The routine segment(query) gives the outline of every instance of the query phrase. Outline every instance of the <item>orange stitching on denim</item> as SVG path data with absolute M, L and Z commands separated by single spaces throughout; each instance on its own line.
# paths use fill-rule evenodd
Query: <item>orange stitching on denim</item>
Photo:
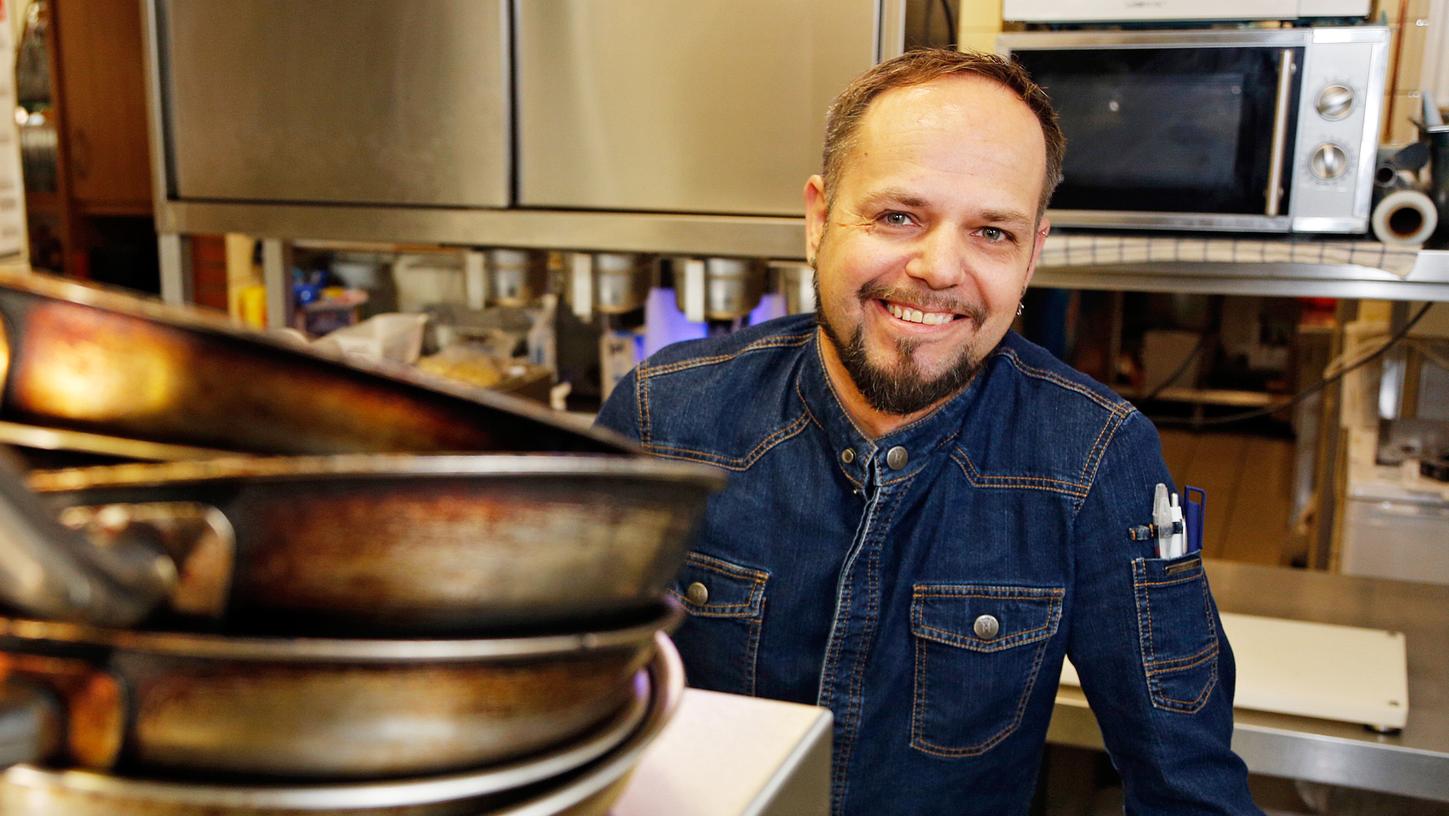
M 1024 476 L 995 476 L 980 474 L 963 449 L 958 446 L 953 450 L 961 456 L 952 454 L 950 458 L 956 463 L 970 483 L 975 487 L 1009 489 L 1026 489 L 1046 491 L 1077 498 L 1085 498 L 1088 492 L 1086 486 L 1078 486 L 1073 483 L 1046 477 Z M 1057 488 L 1056 483 L 1063 486 Z
M 937 744 L 913 733 L 913 747 L 921 752 L 944 758 L 958 758 L 980 756 L 991 750 L 1016 732 L 1019 728 L 1039 674 L 1046 650 L 1046 642 L 1042 641 L 1037 648 L 1032 666 L 1028 673 L 1028 680 L 1019 697 L 1015 714 L 1011 722 L 982 743 L 964 748 L 953 748 Z
M 1147 560 L 1139 558 L 1132 561 L 1134 593 L 1138 608 L 1139 644 L 1142 660 L 1143 675 L 1149 689 L 1149 701 L 1154 708 L 1182 713 L 1196 713 L 1204 704 L 1216 685 L 1219 642 L 1214 621 L 1207 607 L 1207 589 L 1204 571 L 1199 571 L 1184 579 L 1171 582 L 1150 582 L 1145 580 Z M 1201 581 L 1204 604 L 1204 613 L 1211 644 L 1193 655 L 1181 658 L 1157 658 L 1152 640 L 1153 625 L 1151 611 L 1151 594 L 1146 588 L 1151 586 L 1188 584 L 1195 580 Z M 1163 675 L 1187 671 L 1211 663 L 1212 669 L 1205 687 L 1194 700 L 1187 701 L 1167 696 L 1158 678 Z M 1146 630 L 1142 629 L 1144 611 L 1146 615 Z M 1187 665 L 1177 665 L 1187 661 Z
M 769 578 L 769 572 L 741 566 L 697 552 L 688 552 L 685 563 L 726 575 L 736 577 L 747 578 L 756 583 L 764 583 Z
M 1058 599 L 1064 597 L 1064 589 L 1053 587 L 1033 587 L 963 586 L 962 589 L 981 590 L 977 592 L 952 592 L 953 584 L 918 584 L 913 589 L 913 598 L 977 598 L 1007 600 L 1022 599 L 1034 600 L 1039 599 Z
M 847 731 L 842 750 L 842 764 L 847 765 L 852 754 L 859 722 L 863 715 L 863 691 L 866 667 L 868 663 L 879 616 L 879 547 L 873 547 L 869 555 L 866 567 L 868 604 L 867 611 L 868 628 L 861 639 L 865 644 L 855 662 L 847 694 L 848 716 L 845 725 Z M 887 496 L 891 503 L 888 515 L 878 529 L 890 530 L 901 503 L 898 496 Z M 842 781 L 839 799 L 843 799 L 848 786 L 848 779 Z M 873 521 L 870 528 L 877 528 Z M 875 535 L 875 540 L 879 541 L 880 537 Z M 868 528 L 867 537 L 871 536 Z
M 806 415 L 812 423 L 822 430 L 825 430 L 825 426 L 811 410 L 808 402 L 801 389 L 799 378 L 797 376 L 794 389 Z M 863 483 L 855 478 L 843 465 L 838 457 L 832 456 L 831 458 L 837 468 L 846 479 L 857 489 L 862 487 Z
M 1049 639 L 1043 638 L 1032 642 L 1038 643 L 1031 667 L 1027 675 L 1027 681 L 1018 699 L 1015 715 L 1010 723 L 981 743 L 963 748 L 954 748 L 937 744 L 925 738 L 921 724 L 925 710 L 929 705 L 926 689 L 926 672 L 929 650 L 922 644 L 928 639 L 917 636 L 914 643 L 916 653 L 911 735 L 911 747 L 926 754 L 946 758 L 979 756 L 991 750 L 1017 731 L 1022 721 L 1043 662 Z M 912 603 L 912 627 L 923 625 L 924 604 Z M 1052 603 L 1053 609 L 1047 626 L 1059 625 L 1062 609 L 1060 603 Z M 924 587 L 933 585 L 918 585 L 912 589 L 917 593 Z M 1064 590 L 1048 589 L 1053 593 Z M 930 597 L 923 594 L 912 597 Z
M 661 376 L 692 368 L 716 364 L 729 361 L 753 351 L 782 348 L 797 347 L 805 344 L 814 334 L 813 330 L 807 334 L 797 335 L 783 335 L 764 338 L 750 343 L 734 353 L 689 359 L 650 368 L 649 377 Z
M 1165 704 L 1157 707 L 1170 710 L 1191 714 L 1195 713 L 1201 709 L 1215 688 L 1217 679 L 1217 671 L 1215 661 L 1207 686 L 1194 700 L 1186 701 L 1166 696 L 1165 693 L 1159 692 L 1159 695 Z
M 672 597 L 681 602 L 691 616 L 740 620 L 753 620 L 759 617 L 761 613 L 752 609 L 752 602 L 729 604 L 697 604 L 689 600 L 687 596 L 671 587 L 665 591 Z
M 756 693 L 758 653 L 764 614 L 765 599 L 762 599 L 760 613 L 750 622 L 750 638 L 747 648 L 749 660 L 748 694 L 753 697 Z
M 647 376 L 647 361 L 641 361 L 635 373 L 635 385 L 636 415 L 640 433 L 640 445 L 647 445 L 652 436 L 652 419 L 649 413 L 648 390 L 646 386 Z
M 1198 579 L 1202 574 L 1202 570 L 1198 569 L 1190 574 L 1183 578 L 1161 581 L 1153 581 L 1135 582 L 1133 586 L 1142 587 L 1170 587 L 1192 582 Z
M 806 414 L 802 415 L 766 437 L 744 457 L 731 457 L 720 454 L 679 446 L 660 443 L 650 443 L 644 446 L 646 451 L 662 458 L 704 462 L 737 472 L 741 472 L 748 469 L 773 447 L 797 435 L 808 426 L 808 418 Z
M 921 736 L 921 727 L 922 711 L 926 701 L 924 691 L 924 676 L 925 660 L 923 642 L 918 638 L 913 638 L 915 650 L 913 701 L 911 724 L 911 742 L 913 746 L 924 742 Z M 913 609 L 913 617 L 916 615 Z
M 1103 434 L 1107 434 L 1108 429 L 1120 424 L 1119 413 L 1115 409 L 1109 413 L 1103 423 L 1091 446 L 1079 472 L 1079 479 L 1085 481 L 1087 472 L 1092 469 L 1093 463 L 1099 452 L 1105 449 L 1102 445 Z M 1115 436 L 1115 430 L 1110 434 L 1109 439 Z
M 810 408 L 809 403 L 802 391 L 798 375 L 794 385 L 794 389 L 805 413 L 810 419 L 813 422 L 823 430 L 825 426 L 813 413 Z
M 1028 644 L 1042 639 L 1034 636 L 1038 633 L 1045 633 L 1046 638 L 1050 636 L 1050 622 L 1032 629 L 1015 632 L 999 639 L 990 641 L 922 623 L 913 631 L 919 636 L 940 643 L 983 653 L 991 653 Z M 986 648 L 977 648 L 977 644 Z
M 1112 402 L 1086 387 L 1072 382 L 1044 369 L 1038 369 L 1028 365 L 1011 349 L 1002 349 L 1000 353 L 1009 359 L 1010 363 L 1025 375 L 1052 382 L 1062 388 L 1075 392 L 1090 399 L 1101 407 L 1110 411 L 1116 410 L 1116 406 L 1122 404 Z
M 769 573 L 735 565 L 728 562 L 695 552 L 689 552 L 686 558 L 686 566 L 713 573 L 735 581 L 746 581 L 750 583 L 748 600 L 734 603 L 694 603 L 685 595 L 671 587 L 667 590 L 669 594 L 681 601 L 692 614 L 704 617 L 714 617 L 740 619 L 761 617 L 763 613 L 763 596 Z
M 1197 653 L 1187 657 L 1166 659 L 1155 661 L 1145 668 L 1149 676 L 1175 673 L 1196 667 L 1217 657 L 1218 653 L 1218 646 L 1215 642 Z
M 817 343 L 815 347 L 816 358 L 821 368 L 822 377 L 826 387 L 827 392 L 834 401 L 841 414 L 860 437 L 869 439 L 870 435 L 864 432 L 851 416 L 849 412 L 845 410 L 833 383 L 830 379 L 828 372 L 828 367 L 825 362 L 821 345 Z
M 961 446 L 956 446 L 954 449 L 977 476 L 984 480 L 1021 480 L 1035 482 L 1042 482 L 1050 484 L 1057 484 L 1073 488 L 1080 489 L 1086 487 L 1082 483 L 1072 481 L 1057 479 L 1050 477 L 1021 475 L 999 476 L 982 474 L 970 459 L 969 454 Z

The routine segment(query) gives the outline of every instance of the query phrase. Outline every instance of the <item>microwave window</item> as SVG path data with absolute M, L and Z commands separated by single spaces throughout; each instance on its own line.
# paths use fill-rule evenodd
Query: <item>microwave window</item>
M 1221 74 L 1175 78 L 1127 77 L 1106 80 L 1099 78 L 1071 78 L 1055 85 L 1053 97 L 1064 120 L 1071 123 L 1070 148 L 1064 160 L 1064 176 L 1070 183 L 1094 187 L 1122 186 L 1151 189 L 1172 189 L 1186 185 L 1204 189 L 1229 187 L 1235 171 L 1243 112 L 1243 77 Z M 1130 133 L 1131 149 L 1123 149 L 1122 141 Z
M 1187 201 L 1192 212 L 1219 214 L 1264 214 L 1281 49 L 1257 47 L 1199 47 L 1195 48 L 1115 48 L 1020 51 L 1014 54 L 1053 100 L 1067 138 L 1063 181 L 1050 205 L 1056 209 L 1157 212 L 1183 212 Z M 1289 103 L 1288 143 L 1296 126 L 1296 85 Z M 1295 56 L 1302 63 L 1301 47 Z

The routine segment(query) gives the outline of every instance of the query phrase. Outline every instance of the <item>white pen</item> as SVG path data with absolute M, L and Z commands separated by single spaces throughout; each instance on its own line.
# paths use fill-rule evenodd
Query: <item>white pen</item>
M 1159 558 L 1170 558 L 1172 550 L 1172 506 L 1169 500 L 1169 494 L 1166 484 L 1159 483 L 1155 485 L 1153 511 L 1153 522 L 1156 528 L 1157 540 L 1157 553 Z
M 1171 496 L 1171 536 L 1169 542 L 1170 553 L 1169 558 L 1177 558 L 1186 554 L 1186 540 L 1183 510 L 1179 502 L 1179 495 L 1174 492 Z

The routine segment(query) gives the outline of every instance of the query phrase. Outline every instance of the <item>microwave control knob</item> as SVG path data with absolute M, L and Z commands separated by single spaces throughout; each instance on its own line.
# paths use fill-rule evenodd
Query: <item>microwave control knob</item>
M 1327 143 L 1318 146 L 1314 151 L 1310 160 L 1310 167 L 1314 175 L 1323 180 L 1332 180 L 1343 176 L 1347 169 L 1348 158 L 1344 149 L 1337 144 Z
M 1353 108 L 1355 97 L 1354 92 L 1351 88 L 1341 84 L 1333 84 L 1324 88 L 1318 95 L 1316 102 L 1316 110 L 1323 118 L 1333 121 L 1341 120 L 1349 115 Z

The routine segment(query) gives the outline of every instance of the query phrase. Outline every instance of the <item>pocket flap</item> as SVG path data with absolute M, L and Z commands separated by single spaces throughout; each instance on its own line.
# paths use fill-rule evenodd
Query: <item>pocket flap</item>
M 964 584 L 917 584 L 913 586 L 912 631 L 916 636 L 941 643 L 982 652 L 993 652 L 1050 638 L 1058 629 L 1064 592 L 1063 588 Z
M 670 589 L 670 594 L 681 602 L 690 614 L 713 617 L 750 618 L 761 615 L 768 572 L 745 567 L 695 552 L 691 552 Z

